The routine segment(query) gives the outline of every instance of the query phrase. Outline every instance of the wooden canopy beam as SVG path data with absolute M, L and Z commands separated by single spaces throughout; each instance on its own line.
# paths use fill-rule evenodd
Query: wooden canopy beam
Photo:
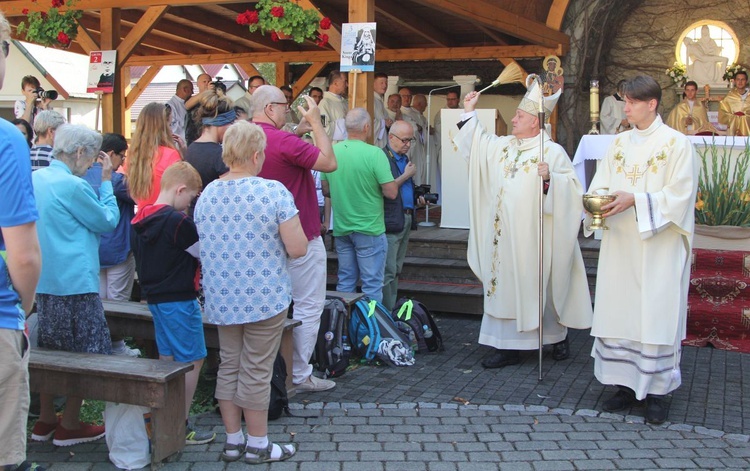
M 559 31 L 561 29 L 563 20 L 568 7 L 570 2 L 569 0 L 553 0 L 553 1 L 550 7 L 546 21 L 546 25 L 551 28 Z
M 217 4 L 202 6 L 200 12 L 193 8 L 179 7 L 171 7 L 164 18 L 177 23 L 185 22 L 194 24 L 196 28 L 201 28 L 205 31 L 221 31 L 222 36 L 238 43 L 248 48 L 275 51 L 280 49 L 279 44 L 272 41 L 269 37 L 250 33 L 246 26 L 242 26 L 233 21 L 228 21 L 226 15 L 235 13 L 234 11 Z
M 295 99 L 301 94 L 304 89 L 310 85 L 310 84 L 318 75 L 328 64 L 328 62 L 313 62 L 308 68 L 293 85 L 293 95 Z
M 205 47 L 200 49 L 192 45 L 178 42 L 152 32 L 152 34 L 145 38 L 136 48 L 134 52 L 135 55 L 146 55 L 166 53 L 185 55 L 190 54 L 202 54 L 211 51 Z M 85 16 L 78 22 L 84 27 L 95 42 L 97 35 L 100 35 L 101 28 L 98 18 Z M 121 22 L 120 27 L 121 33 L 127 35 L 132 28 L 131 23 Z
M 92 51 L 100 50 L 98 42 L 94 39 L 86 28 L 79 22 L 78 28 L 78 32 L 75 40 L 88 55 Z
M 489 0 L 413 0 L 417 3 L 455 15 L 469 21 L 493 28 L 533 44 L 549 47 L 558 47 L 562 49 L 561 55 L 569 49 L 569 37 L 565 34 L 549 27 L 543 23 L 534 21 L 497 6 L 497 2 Z
M 444 33 L 402 7 L 392 0 L 378 0 L 375 9 L 379 14 L 396 23 L 400 27 L 414 35 L 419 36 L 436 45 L 442 47 L 453 47 L 457 44 Z M 380 43 L 380 37 L 376 41 Z
M 99 10 L 125 7 L 129 9 L 141 9 L 156 6 L 168 6 L 171 2 L 168 0 L 128 0 L 126 6 L 122 0 L 78 0 L 75 4 L 74 9 L 81 10 Z M 2 9 L 6 17 L 19 16 L 26 16 L 23 12 L 24 8 L 30 11 L 47 11 L 50 5 L 46 2 L 30 2 L 27 0 L 12 0 L 2 2 Z M 214 4 L 217 0 L 179 0 L 180 6 L 191 6 L 209 4 Z M 220 0 L 224 3 L 246 3 L 246 0 Z M 60 11 L 65 11 L 69 8 L 66 5 L 59 8 Z
M 540 46 L 487 46 L 473 47 L 439 48 L 387 49 L 377 52 L 378 61 L 391 62 L 421 60 L 457 60 L 511 58 L 537 58 L 552 54 L 557 55 L 562 55 L 561 48 L 551 48 Z M 297 62 L 302 56 L 306 60 L 314 62 L 338 62 L 341 56 L 335 51 L 318 50 L 320 51 L 257 53 L 224 53 L 210 54 L 135 56 L 130 58 L 127 65 L 162 65 L 203 64 L 244 63 L 250 62 L 255 63 L 284 61 L 289 62 Z
M 340 54 L 341 50 L 341 44 L 342 40 L 340 31 L 339 31 L 332 26 L 327 30 L 320 30 L 319 28 L 319 33 L 328 35 L 329 39 L 329 44 L 334 50 Z M 318 14 L 321 19 L 324 17 L 329 16 L 323 14 L 317 6 L 310 0 L 299 0 L 299 4 L 302 8 L 307 9 L 314 9 Z
M 118 66 L 122 66 L 132 54 L 134 49 L 154 27 L 157 22 L 163 17 L 169 7 L 165 5 L 161 5 L 148 8 L 117 48 L 117 58 Z
M 150 66 L 145 72 L 138 81 L 127 94 L 124 101 L 125 109 L 130 109 L 138 98 L 159 72 L 162 68 L 162 66 Z

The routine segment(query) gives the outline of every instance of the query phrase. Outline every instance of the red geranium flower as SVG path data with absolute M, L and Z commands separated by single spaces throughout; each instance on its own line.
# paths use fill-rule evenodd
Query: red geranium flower
M 28 15 L 29 11 L 27 8 L 25 8 L 22 10 L 22 14 L 27 15 Z
M 62 7 L 64 4 L 64 0 L 52 0 L 52 7 L 57 8 Z
M 64 32 L 60 31 L 57 36 L 57 40 L 60 44 L 64 45 L 68 45 L 70 43 L 70 39 L 68 35 Z
M 237 18 L 236 19 L 237 24 L 241 25 L 245 25 L 250 24 L 250 17 L 249 19 L 250 14 L 250 10 L 248 10 L 243 13 L 238 14 Z
M 326 17 L 325 17 L 320 20 L 320 29 L 327 30 L 331 27 L 331 22 L 330 18 Z
M 41 15 L 42 19 L 46 19 L 47 17 L 47 13 L 45 12 L 41 12 Z
M 320 34 L 315 42 L 317 46 L 322 47 L 326 46 L 328 44 L 329 38 L 327 34 Z
M 277 42 L 279 41 L 279 37 L 277 33 L 275 32 L 271 32 L 270 36 L 272 41 Z
M 246 12 L 246 15 L 249 22 L 249 24 L 257 24 L 259 20 L 259 16 L 257 11 L 253 10 L 254 11 L 250 11 Z
M 275 6 L 277 7 L 272 7 L 270 12 L 272 16 L 279 18 L 283 17 L 284 15 L 284 8 L 280 6 Z

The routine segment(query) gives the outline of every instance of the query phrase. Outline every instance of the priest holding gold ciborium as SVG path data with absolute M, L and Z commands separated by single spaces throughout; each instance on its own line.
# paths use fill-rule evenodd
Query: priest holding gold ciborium
M 595 338 L 593 350 L 595 376 L 601 383 L 620 387 L 618 391 L 601 405 L 606 412 L 627 410 L 645 400 L 645 417 L 647 422 L 657 424 L 666 421 L 669 408 L 663 397 L 681 385 L 680 368 L 681 341 L 685 338 L 687 302 L 698 166 L 694 148 L 685 135 L 667 126 L 656 112 L 661 98 L 661 87 L 652 77 L 638 76 L 624 83 L 625 114 L 633 129 L 617 135 L 599 165 L 589 189 L 590 194 L 610 194 L 613 200 L 589 210 L 605 220 L 597 276 L 592 333 Z M 585 221 L 585 234 L 590 236 L 594 215 L 588 214 Z

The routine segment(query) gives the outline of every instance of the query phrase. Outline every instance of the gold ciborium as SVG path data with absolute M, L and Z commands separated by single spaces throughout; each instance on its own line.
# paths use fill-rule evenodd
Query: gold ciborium
M 609 228 L 604 224 L 605 220 L 602 216 L 604 212 L 601 207 L 616 200 L 616 195 L 605 195 L 583 194 L 583 203 L 584 209 L 594 216 L 590 224 L 586 226 L 586 229 L 591 231 L 596 230 L 608 230 Z

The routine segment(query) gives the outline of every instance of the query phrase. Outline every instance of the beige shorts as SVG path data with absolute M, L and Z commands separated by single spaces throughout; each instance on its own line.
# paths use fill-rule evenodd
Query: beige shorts
M 29 344 L 23 331 L 6 329 L 0 329 L 0 387 L 0 444 L 0 466 L 18 464 L 26 459 L 26 426 L 30 399 L 29 394 L 29 377 L 28 373 L 29 353 Z
M 270 397 L 270 383 L 273 372 L 273 366 L 280 344 L 287 311 L 285 310 L 275 316 L 260 322 L 228 326 L 218 326 L 221 361 L 217 377 L 217 383 L 215 395 L 216 399 L 231 401 L 239 407 L 256 411 L 263 411 L 268 409 Z

